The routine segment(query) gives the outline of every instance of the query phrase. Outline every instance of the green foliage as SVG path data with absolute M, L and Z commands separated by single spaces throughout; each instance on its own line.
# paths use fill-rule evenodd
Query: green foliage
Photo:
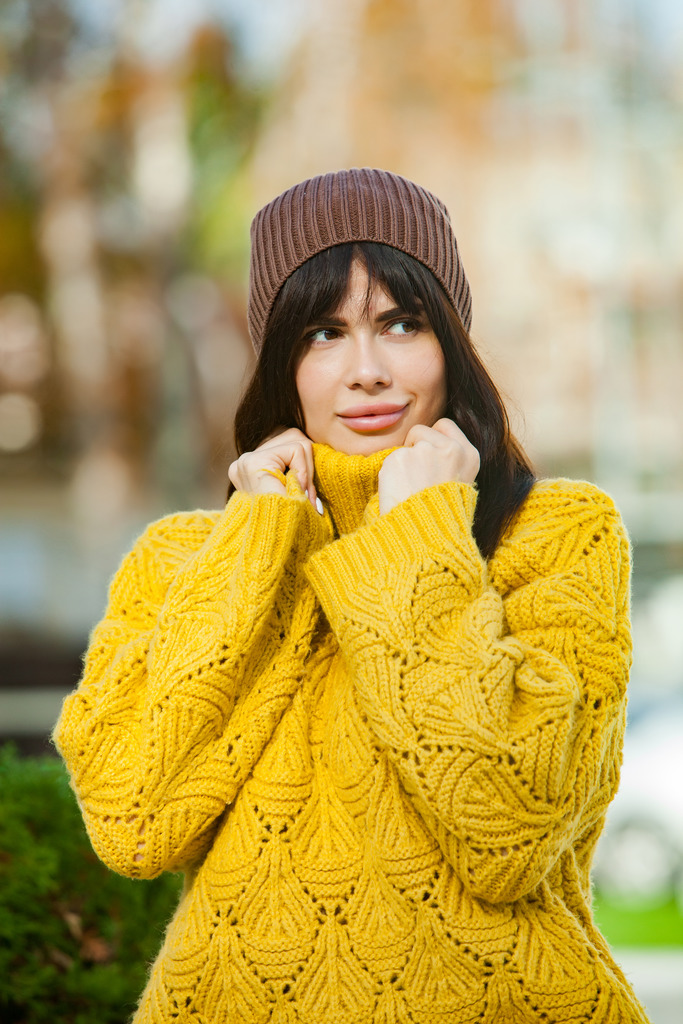
M 210 274 L 243 282 L 249 258 L 249 227 L 254 204 L 250 189 L 249 156 L 260 126 L 267 99 L 266 91 L 249 84 L 237 71 L 235 56 L 229 35 L 219 29 L 206 27 L 196 35 L 188 57 L 189 71 L 185 84 L 190 148 L 193 159 L 193 179 L 192 210 L 186 236 L 194 263 Z
M 600 929 L 612 947 L 617 948 L 637 947 L 641 948 L 664 947 L 683 947 L 683 910 L 673 898 L 667 903 L 661 906 L 639 909 L 621 906 L 610 901 L 597 892 L 594 901 L 594 917 Z
M 159 948 L 165 926 L 178 899 L 181 877 L 169 876 L 146 882 L 125 879 L 108 870 L 93 853 L 63 765 L 52 757 L 20 758 L 9 744 L 0 749 L 0 1021 L 4 1024 L 121 1024 L 130 1017 L 144 985 L 148 965 Z

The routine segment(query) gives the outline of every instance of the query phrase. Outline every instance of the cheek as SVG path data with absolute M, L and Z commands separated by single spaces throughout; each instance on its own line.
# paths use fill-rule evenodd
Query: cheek
M 305 423 L 309 426 L 320 418 L 322 411 L 330 405 L 328 394 L 329 386 L 325 373 L 309 359 L 305 355 L 300 363 L 295 376 L 295 382 Z
M 305 419 L 310 402 L 309 374 L 306 372 L 305 360 L 300 363 L 295 375 L 295 384 L 301 408 Z
M 435 394 L 438 407 L 439 417 L 445 413 L 447 402 L 447 393 L 446 370 L 442 356 L 441 361 L 441 366 L 438 378 L 435 382 Z
M 441 348 L 437 344 L 437 348 L 426 355 L 420 366 L 415 366 L 412 379 L 421 382 L 421 389 L 424 402 L 439 416 L 445 408 L 447 397 L 446 374 L 445 362 Z

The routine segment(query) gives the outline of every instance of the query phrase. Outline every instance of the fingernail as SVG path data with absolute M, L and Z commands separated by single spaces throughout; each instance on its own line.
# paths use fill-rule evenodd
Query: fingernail
M 316 508 L 319 514 L 322 515 L 324 514 L 324 510 L 323 505 L 319 497 L 316 497 Z

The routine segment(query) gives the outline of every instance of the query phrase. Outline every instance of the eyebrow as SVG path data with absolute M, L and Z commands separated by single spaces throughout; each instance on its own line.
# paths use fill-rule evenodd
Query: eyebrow
M 424 309 L 420 306 L 418 313 L 409 313 L 404 309 L 400 307 L 394 307 L 379 314 L 374 318 L 377 323 L 384 323 L 397 317 L 412 318 L 420 317 L 424 315 Z M 348 326 L 348 322 L 337 317 L 322 316 L 308 324 L 307 330 L 313 327 L 326 328 L 326 327 L 339 328 Z

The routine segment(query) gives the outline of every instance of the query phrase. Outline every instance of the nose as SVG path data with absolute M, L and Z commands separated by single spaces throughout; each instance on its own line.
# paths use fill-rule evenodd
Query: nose
M 382 388 L 390 385 L 392 381 L 389 365 L 381 345 L 374 336 L 364 336 L 356 339 L 355 344 L 350 347 L 346 378 L 347 386 L 351 389 L 371 390 L 377 388 Z

